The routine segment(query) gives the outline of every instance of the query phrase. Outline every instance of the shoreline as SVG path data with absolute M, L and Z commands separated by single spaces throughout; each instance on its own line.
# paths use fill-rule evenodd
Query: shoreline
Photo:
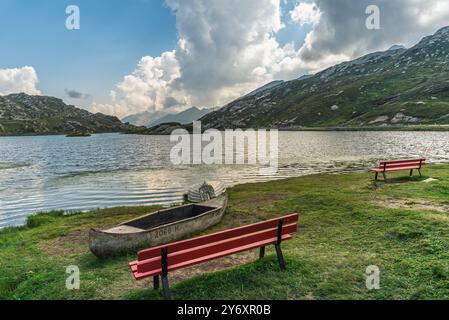
M 20 225 L 15 225 L 0 227 L 0 233 L 6 229 L 20 229 L 27 226 L 27 218 L 42 215 L 51 214 L 54 212 L 62 212 L 64 216 L 68 216 L 84 214 L 95 211 L 110 210 L 126 208 L 150 208 L 155 207 L 164 208 L 168 208 L 185 204 L 182 202 L 172 202 L 174 203 L 162 204 L 134 205 L 115 206 L 111 207 L 106 206 L 102 207 L 94 207 L 86 209 L 56 209 L 48 211 L 38 211 L 26 217 L 26 219 L 24 223 Z M 260 184 L 278 182 L 287 181 L 291 179 L 297 179 L 322 175 L 335 175 L 360 174 L 365 174 L 370 173 L 369 168 L 365 167 L 351 167 L 351 169 L 341 170 L 336 170 L 308 173 L 301 175 L 278 178 L 273 178 L 262 181 L 255 182 L 247 181 L 243 181 L 229 186 L 228 189 L 256 184 Z M 449 162 L 432 162 L 429 166 L 449 166 Z M 6 168 L 0 168 L 4 170 L 19 168 L 29 166 L 25 164 Z
M 449 124 L 447 125 L 439 125 L 399 126 L 377 127 L 314 127 L 292 128 L 235 128 L 238 129 L 244 130 L 253 129 L 266 129 L 264 130 L 276 129 L 282 132 L 383 132 L 381 131 L 390 132 L 449 132 Z M 92 135 L 107 134 L 139 135 L 148 136 L 168 136 L 171 134 L 161 134 L 160 132 L 150 133 L 142 133 L 130 131 L 131 132 L 121 131 L 116 131 L 112 132 L 104 132 L 92 133 Z M 8 135 L 0 134 L 0 138 L 5 137 L 32 137 L 65 136 L 71 133 L 50 133 L 48 134 L 22 134 Z M 219 130 L 220 132 L 224 132 L 224 130 Z
M 318 132 L 322 131 L 339 132 L 378 132 L 382 131 L 401 132 L 401 131 L 406 132 L 445 132 L 449 131 L 449 125 L 425 125 L 421 126 L 402 126 L 394 127 L 396 126 L 380 127 L 319 127 L 301 128 L 289 130 L 289 129 L 284 130 L 280 128 L 280 131 L 299 131 Z

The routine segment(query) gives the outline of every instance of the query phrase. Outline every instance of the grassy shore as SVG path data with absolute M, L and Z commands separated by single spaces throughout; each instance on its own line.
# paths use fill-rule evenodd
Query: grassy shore
M 427 183 L 417 178 L 404 178 L 398 173 L 390 184 L 374 184 L 372 175 L 367 173 L 336 174 L 323 174 L 272 182 L 238 186 L 230 190 L 230 202 L 223 222 L 208 232 L 247 224 L 293 212 L 301 213 L 298 235 L 283 245 L 288 269 L 283 272 L 279 270 L 273 249 L 268 250 L 268 258 L 258 261 L 256 252 L 243 254 L 173 273 L 173 296 L 177 299 L 449 299 L 449 165 L 427 167 L 424 179 L 431 177 L 439 180 Z M 140 207 L 107 209 L 69 216 L 56 212 L 31 217 L 26 227 L 0 231 L 0 299 L 162 299 L 161 292 L 151 291 L 149 281 L 135 283 L 126 264 L 136 257 L 131 255 L 109 260 L 99 260 L 90 253 L 86 242 L 88 228 L 92 226 L 109 226 L 145 213 L 150 209 Z M 370 291 L 365 288 L 365 270 L 370 265 L 377 265 L 381 271 L 381 290 Z M 77 265 L 81 272 L 81 290 L 70 291 L 65 288 L 66 268 L 70 265 Z
M 283 131 L 334 131 L 350 131 L 354 132 L 365 131 L 371 132 L 384 131 L 389 131 L 409 132 L 414 131 L 418 132 L 425 131 L 436 131 L 445 132 L 449 131 L 449 125 L 445 124 L 437 125 L 439 124 L 432 125 L 428 125 L 425 124 L 421 125 L 399 125 L 377 126 L 370 126 L 362 127 L 364 126 L 350 127 L 306 127 L 294 129 L 289 130 L 289 129 Z

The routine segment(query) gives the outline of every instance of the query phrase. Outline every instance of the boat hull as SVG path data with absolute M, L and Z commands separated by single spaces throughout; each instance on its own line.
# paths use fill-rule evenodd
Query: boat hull
M 91 252 L 100 258 L 104 258 L 116 256 L 130 251 L 153 247 L 173 242 L 181 239 L 185 236 L 192 233 L 203 231 L 221 222 L 224 215 L 227 203 L 227 194 L 223 196 L 201 204 L 201 208 L 205 212 L 198 215 L 158 226 L 147 230 L 138 229 L 139 222 L 151 219 L 154 220 L 154 216 L 157 214 L 161 216 L 168 215 L 175 209 L 169 209 L 145 216 L 123 224 L 115 228 L 105 231 L 95 229 L 91 229 L 89 233 L 89 245 Z M 189 206 L 183 206 L 176 209 L 183 210 L 189 209 Z

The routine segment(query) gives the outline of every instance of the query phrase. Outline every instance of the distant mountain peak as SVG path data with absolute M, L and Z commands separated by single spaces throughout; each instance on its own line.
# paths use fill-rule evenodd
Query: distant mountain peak
M 386 51 L 391 51 L 396 50 L 405 49 L 407 48 L 403 45 L 399 44 L 396 44 L 392 46 Z
M 137 114 L 131 115 L 126 117 L 121 121 L 128 122 L 135 125 L 150 127 L 153 127 L 163 123 L 173 123 L 188 124 L 194 121 L 198 120 L 208 113 L 213 111 L 213 109 L 201 109 L 195 106 L 193 106 L 185 110 L 177 113 L 170 113 L 166 111 L 162 111 L 152 112 L 148 111 Z
M 445 27 L 439 29 L 435 34 L 435 35 L 448 34 L 449 34 L 449 26 L 445 26 Z
M 258 88 L 244 96 L 244 97 L 248 97 L 256 95 L 260 93 L 269 89 L 272 89 L 284 83 L 284 81 L 282 80 L 276 80 L 274 81 L 273 81 L 264 85 L 263 86 Z
M 313 77 L 313 75 L 307 74 L 305 75 L 300 76 L 297 80 L 306 80 L 312 77 Z

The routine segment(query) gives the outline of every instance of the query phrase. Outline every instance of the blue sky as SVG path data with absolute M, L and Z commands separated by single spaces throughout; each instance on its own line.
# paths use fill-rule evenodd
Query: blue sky
M 33 66 L 39 77 L 38 87 L 43 94 L 60 97 L 69 102 L 88 107 L 91 101 L 73 100 L 64 93 L 67 88 L 92 95 L 96 102 L 106 103 L 110 101 L 109 93 L 125 76 L 133 71 L 142 56 L 158 56 L 163 52 L 173 50 L 177 42 L 176 20 L 173 13 L 162 0 L 42 0 L 37 1 L 23 0 L 1 0 L 0 5 L 0 42 L 2 46 L 0 53 L 0 68 L 15 68 L 25 66 Z M 287 22 L 286 27 L 277 36 L 280 43 L 284 44 L 293 40 L 300 46 L 308 30 Z M 81 13 L 81 29 L 69 31 L 65 27 L 66 14 L 64 9 L 71 4 L 79 6 Z M 292 0 L 283 5 L 283 11 L 286 17 L 295 4 Z
M 0 5 L 0 42 L 2 46 L 0 53 L 0 68 L 13 68 L 29 65 L 35 68 L 39 76 L 39 88 L 44 94 L 53 95 L 69 100 L 65 94 L 65 88 L 74 89 L 94 95 L 98 101 L 109 100 L 109 92 L 124 76 L 132 71 L 141 57 L 145 55 L 157 56 L 162 52 L 174 48 L 176 44 L 176 32 L 175 17 L 162 1 L 142 0 L 109 0 L 105 1 L 85 0 L 41 0 L 37 1 L 21 0 L 1 0 Z M 79 5 L 81 13 L 81 29 L 69 31 L 65 27 L 66 14 L 64 9 L 71 4 Z

